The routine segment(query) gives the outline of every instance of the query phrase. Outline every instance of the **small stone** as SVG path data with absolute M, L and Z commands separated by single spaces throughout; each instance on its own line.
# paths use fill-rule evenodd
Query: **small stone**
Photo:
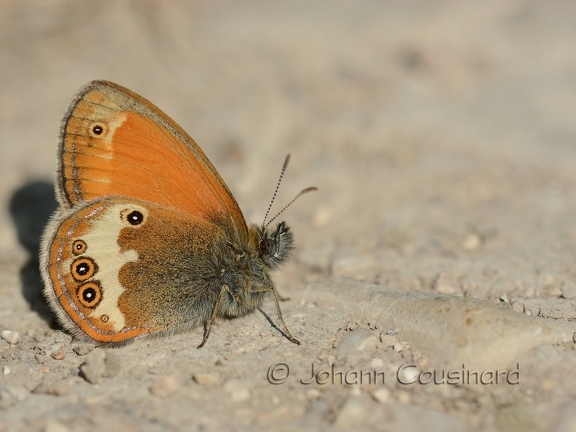
M 573 399 L 569 401 L 564 403 L 559 412 L 559 417 L 556 425 L 555 432 L 568 432 L 576 430 L 576 403 Z
M 463 249 L 467 251 L 472 251 L 478 249 L 482 244 L 482 238 L 479 234 L 475 233 L 470 233 L 465 239 L 462 244 Z
M 239 380 L 232 380 L 227 382 L 224 386 L 224 390 L 228 393 L 233 401 L 238 403 L 243 402 L 249 399 L 251 395 L 249 390 L 245 383 Z
M 373 358 L 371 362 L 371 367 L 374 368 L 379 368 L 383 366 L 384 364 L 383 360 L 379 358 Z
M 58 360 L 63 360 L 66 356 L 66 347 L 65 349 L 64 345 L 60 345 L 54 350 L 50 354 L 53 359 Z
M 548 284 L 542 284 L 537 290 L 541 297 L 548 298 L 558 298 L 562 296 L 563 292 L 560 287 L 556 285 L 551 283 L 546 283 Z
M 335 421 L 335 426 L 338 428 L 355 430 L 359 424 L 363 424 L 369 413 L 369 407 L 371 402 L 369 396 L 365 394 L 361 394 L 363 395 L 350 397 L 344 404 Z
M 15 396 L 10 392 L 8 388 L 4 387 L 0 387 L 0 409 L 7 409 L 14 405 L 18 402 Z
M 94 350 L 95 349 L 95 345 L 94 344 L 86 343 L 78 343 L 80 344 L 75 344 L 72 349 L 79 356 L 84 356 L 88 354 Z
M 394 351 L 399 352 L 401 352 L 408 348 L 408 344 L 406 342 L 402 341 L 397 341 L 393 346 Z
M 333 215 L 333 213 L 331 209 L 327 207 L 319 207 L 315 212 L 313 216 L 313 220 L 316 226 L 319 227 L 323 227 L 332 219 Z
M 60 379 L 53 384 L 48 386 L 45 391 L 46 395 L 47 394 L 58 396 L 64 396 L 70 394 L 74 388 L 78 386 L 79 377 L 70 377 L 68 378 Z
M 515 301 L 511 303 L 512 307 L 512 310 L 516 312 L 523 313 L 524 311 L 524 305 L 521 301 L 515 300 Z
M 65 425 L 59 421 L 57 420 L 52 419 L 47 422 L 47 423 L 44 429 L 44 432 L 70 432 L 70 429 Z
M 396 344 L 398 339 L 397 336 L 393 335 L 386 335 L 382 336 L 382 342 L 384 346 L 388 347 L 392 347 Z
M 390 400 L 390 391 L 386 388 L 379 388 L 371 393 L 372 398 L 377 402 L 384 404 L 388 403 Z
M 46 335 L 44 334 L 34 333 L 33 339 L 35 340 L 33 341 L 40 343 L 44 341 L 46 337 Z
M 510 304 L 510 300 L 508 295 L 507 293 L 503 293 L 499 298 L 501 301 L 507 304 Z
M 114 352 L 108 351 L 105 358 L 105 368 L 104 377 L 109 378 L 116 376 L 120 372 L 121 368 L 121 364 L 122 364 L 120 356 Z
M 321 394 L 321 393 L 318 389 L 314 388 L 312 388 L 307 391 L 306 395 L 309 400 L 314 400 L 319 398 Z
M 217 375 L 210 373 L 200 373 L 193 376 L 193 380 L 198 384 L 204 386 L 212 386 L 217 384 L 219 380 Z
M 2 371 L 3 375 L 7 375 L 10 374 L 11 370 L 8 366 L 4 365 Z
M 358 327 L 344 337 L 338 346 L 338 352 L 340 357 L 345 357 L 352 354 L 374 348 L 379 342 L 375 335 L 371 332 L 360 327 Z
M 180 388 L 181 384 L 179 376 L 175 375 L 165 375 L 157 378 L 153 384 L 149 388 L 150 392 L 155 396 L 161 398 L 167 398 L 175 394 Z
M 411 402 L 412 398 L 409 392 L 402 391 L 398 393 L 398 402 L 401 404 L 408 404 Z
M 359 386 L 353 386 L 350 391 L 351 396 L 360 396 L 362 393 L 362 391 Z
M 456 293 L 459 287 L 459 283 L 455 276 L 449 273 L 443 273 L 438 274 L 435 280 L 434 280 L 432 288 L 437 292 L 444 294 L 451 294 Z
M 29 393 L 24 387 L 20 386 L 11 386 L 7 387 L 0 387 L 0 410 L 9 408 L 28 397 Z M 0 431 L 4 429 L 0 429 Z
M 14 344 L 18 343 L 19 339 L 19 334 L 17 331 L 7 330 L 3 330 L 1 334 L 2 339 L 3 339 L 9 343 Z
M 568 299 L 575 299 L 576 297 L 576 283 L 566 281 L 561 284 L 562 297 Z
M 84 379 L 90 383 L 93 384 L 99 383 L 106 372 L 105 355 L 104 351 L 97 349 L 86 356 L 86 360 L 80 367 L 81 374 Z

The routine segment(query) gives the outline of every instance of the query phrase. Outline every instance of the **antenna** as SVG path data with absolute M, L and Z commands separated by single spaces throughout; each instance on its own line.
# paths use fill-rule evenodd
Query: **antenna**
M 262 229 L 263 231 L 281 214 L 292 204 L 301 196 L 306 193 L 317 190 L 317 187 L 310 187 L 303 190 L 279 212 L 273 217 L 270 221 L 266 222 L 275 199 L 281 183 L 289 162 L 290 158 L 290 154 L 288 154 L 284 162 L 277 185 L 270 203 L 265 215 L 264 219 L 262 223 Z
M 285 159 L 280 175 L 277 185 L 270 203 L 265 215 L 262 225 L 263 231 L 267 225 L 266 224 L 266 220 L 268 217 L 270 211 L 274 202 L 281 183 L 290 159 L 290 154 L 288 154 Z
M 293 203 L 301 196 L 309 192 L 316 191 L 318 187 L 308 187 L 300 192 L 295 198 L 291 201 L 267 223 L 263 226 L 264 230 L 281 214 Z

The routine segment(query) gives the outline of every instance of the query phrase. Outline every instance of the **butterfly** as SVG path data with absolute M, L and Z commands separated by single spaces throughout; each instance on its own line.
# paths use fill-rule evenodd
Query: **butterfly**
M 62 326 L 79 337 L 83 335 L 100 344 L 120 344 L 142 336 L 182 331 L 204 323 L 203 346 L 217 317 L 235 317 L 248 313 L 261 305 L 266 295 L 271 293 L 283 332 L 292 343 L 300 344 L 289 331 L 282 317 L 278 293 L 269 274 L 288 259 L 293 248 L 293 233 L 285 222 L 278 223 L 275 228 L 269 228 L 269 223 L 247 225 L 235 198 L 212 164 L 194 140 L 170 118 L 146 99 L 123 87 L 108 81 L 93 81 L 82 88 L 71 103 L 62 121 L 57 153 L 56 192 L 60 207 L 45 229 L 41 247 L 41 272 L 45 286 L 44 293 Z M 281 180 L 288 162 L 288 156 L 282 169 Z M 317 188 L 306 188 L 298 196 Z

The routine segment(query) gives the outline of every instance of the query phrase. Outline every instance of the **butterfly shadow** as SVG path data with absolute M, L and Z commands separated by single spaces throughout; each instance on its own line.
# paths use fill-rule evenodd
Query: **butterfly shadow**
M 23 296 L 33 310 L 43 319 L 54 326 L 54 317 L 42 293 L 43 285 L 39 268 L 40 244 L 43 231 L 51 216 L 58 207 L 52 182 L 38 180 L 27 183 L 14 191 L 9 204 L 9 211 L 17 231 L 17 235 L 20 243 L 31 255 L 20 271 L 21 288 Z
M 287 334 L 283 331 L 281 327 L 279 327 L 269 315 L 260 307 L 257 307 L 258 311 L 263 315 L 270 325 L 270 326 L 276 330 L 285 338 L 289 340 L 291 340 L 290 339 Z M 281 301 L 286 300 L 283 298 L 281 298 Z

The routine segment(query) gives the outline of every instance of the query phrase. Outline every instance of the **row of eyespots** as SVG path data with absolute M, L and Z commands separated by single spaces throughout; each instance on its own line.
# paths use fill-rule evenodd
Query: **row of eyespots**
M 82 306 L 92 309 L 98 305 L 102 299 L 102 289 L 99 280 L 92 280 L 79 286 L 76 293 L 78 300 Z M 83 256 L 74 260 L 71 266 L 71 274 L 74 279 L 79 282 L 84 282 L 93 277 L 98 271 L 98 267 L 95 261 L 91 257 Z M 72 251 L 73 255 L 80 255 L 86 252 L 88 247 L 85 241 L 78 239 L 73 242 Z

